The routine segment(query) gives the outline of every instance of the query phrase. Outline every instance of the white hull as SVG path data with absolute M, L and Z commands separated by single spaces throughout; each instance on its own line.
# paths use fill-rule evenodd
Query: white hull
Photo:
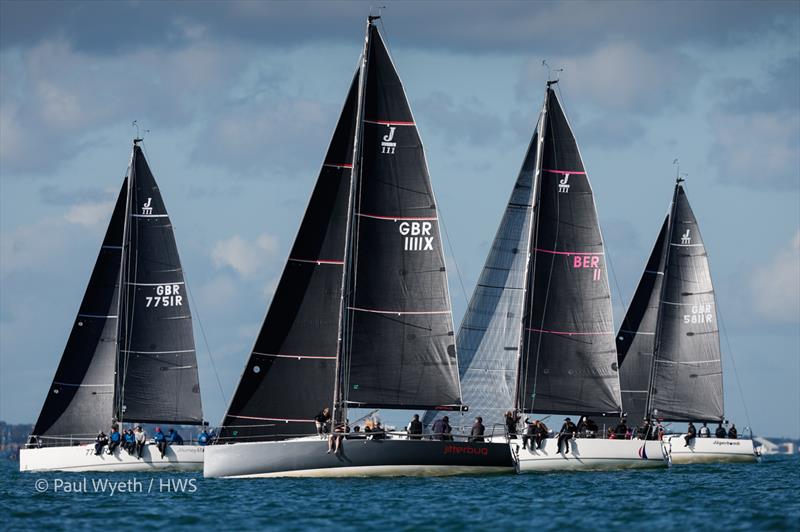
M 20 449 L 20 472 L 49 471 L 84 472 L 92 471 L 133 472 L 164 470 L 198 471 L 203 469 L 204 447 L 195 445 L 181 445 L 169 446 L 163 459 L 154 443 L 144 448 L 141 460 L 118 447 L 113 455 L 108 455 L 106 448 L 100 456 L 95 455 L 94 443 L 74 446 L 31 448 Z
M 665 438 L 665 445 L 668 445 L 672 462 L 676 464 L 707 463 L 734 462 L 756 462 L 759 457 L 755 450 L 752 439 L 694 438 L 688 447 L 685 446 L 684 435 L 672 435 Z
M 300 439 L 271 442 L 252 442 L 207 446 L 204 467 L 204 477 L 245 478 L 295 477 L 360 477 L 443 476 L 494 473 L 512 473 L 515 467 L 507 444 L 472 444 L 458 442 L 391 440 L 345 440 L 339 454 L 326 454 L 327 442 L 316 437 Z
M 667 455 L 659 441 L 601 439 L 583 438 L 569 440 L 569 453 L 559 453 L 557 437 L 546 438 L 542 450 L 523 449 L 521 437 L 509 442 L 518 460 L 520 473 L 544 471 L 597 470 L 638 469 L 667 467 L 669 464 Z

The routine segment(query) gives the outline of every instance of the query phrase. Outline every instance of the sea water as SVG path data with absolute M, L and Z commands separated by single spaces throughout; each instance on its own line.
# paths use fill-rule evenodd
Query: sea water
M 17 461 L 0 462 L 0 530 L 41 529 L 149 530 L 190 528 L 196 530 L 272 529 L 305 530 L 371 529 L 376 530 L 559 530 L 800 530 L 800 455 L 768 457 L 759 464 L 674 465 L 671 469 L 610 472 L 585 472 L 426 478 L 272 479 L 203 479 L 200 473 L 19 473 Z

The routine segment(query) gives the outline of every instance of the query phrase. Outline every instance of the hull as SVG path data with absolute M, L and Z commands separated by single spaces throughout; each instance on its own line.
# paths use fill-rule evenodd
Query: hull
M 690 445 L 686 448 L 684 435 L 674 435 L 666 438 L 672 462 L 676 464 L 710 463 L 753 462 L 758 461 L 759 456 L 754 448 L 753 441 L 749 439 L 694 438 Z
M 20 449 L 20 471 L 25 472 L 52 471 L 79 472 L 97 471 L 110 472 L 136 472 L 166 470 L 199 471 L 203 469 L 204 447 L 193 445 L 184 445 L 168 446 L 163 460 L 155 445 L 147 445 L 144 449 L 141 460 L 118 448 L 112 456 L 105 451 L 97 457 L 94 453 L 94 443 L 84 445 Z
M 595 439 L 583 438 L 569 440 L 570 453 L 559 453 L 557 438 L 547 438 L 541 450 L 522 449 L 522 439 L 511 440 L 510 444 L 517 457 L 520 473 L 553 471 L 634 469 L 667 467 L 669 463 L 667 454 L 659 441 Z
M 210 446 L 206 449 L 204 476 L 208 478 L 221 477 L 233 478 L 278 477 L 448 476 L 452 475 L 514 472 L 514 464 L 511 451 L 507 444 L 450 442 L 423 440 L 345 440 L 338 454 L 327 454 L 327 441 L 315 438 L 273 442 L 252 442 Z

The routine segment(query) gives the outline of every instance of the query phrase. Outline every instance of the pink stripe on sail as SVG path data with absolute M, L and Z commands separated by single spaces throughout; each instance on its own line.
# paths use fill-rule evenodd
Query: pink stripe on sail
M 586 175 L 586 172 L 582 171 L 568 171 L 560 170 L 546 169 L 542 169 L 542 171 L 559 174 L 566 175 Z
M 350 169 L 354 166 L 351 164 L 344 164 L 328 163 L 324 163 L 323 166 L 333 167 L 340 168 L 350 168 Z
M 534 251 L 548 253 L 548 254 L 565 255 L 569 256 L 574 255 L 604 255 L 604 252 L 570 252 L 549 250 L 540 248 L 534 248 Z
M 415 124 L 414 122 L 402 121 L 397 121 L 375 120 L 370 120 L 364 119 L 364 122 L 375 124 L 383 125 L 406 126 L 414 126 Z
M 560 331 L 546 330 L 530 328 L 526 328 L 527 331 L 534 332 L 550 334 L 563 335 L 569 336 L 576 335 L 605 335 L 607 334 L 611 335 L 616 334 L 612 331 L 606 332 L 574 332 Z
M 361 217 L 365 217 L 370 218 L 383 220 L 400 221 L 435 221 L 439 219 L 436 217 L 409 217 L 387 216 L 373 215 L 371 214 L 361 213 L 356 214 Z
M 256 420 L 263 421 L 273 421 L 296 422 L 306 422 L 310 423 L 315 421 L 312 419 L 303 419 L 281 418 L 257 417 L 252 416 L 230 415 L 230 413 L 227 417 L 242 419 Z

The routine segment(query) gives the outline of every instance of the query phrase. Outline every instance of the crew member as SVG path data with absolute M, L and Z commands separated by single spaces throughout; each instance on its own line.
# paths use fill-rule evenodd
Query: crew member
M 702 426 L 699 430 L 699 437 L 704 438 L 709 438 L 710 436 L 710 430 L 707 425 L 707 422 L 703 422 Z
M 104 447 L 108 444 L 108 438 L 104 432 L 100 431 L 96 437 L 95 450 L 95 455 L 101 455 Z
M 730 439 L 737 439 L 738 437 L 738 432 L 734 424 L 733 423 L 728 431 L 727 437 Z
M 505 415 L 505 422 L 507 433 L 509 439 L 516 439 L 517 435 L 517 427 L 521 417 L 514 412 L 509 410 Z
M 137 459 L 141 459 L 142 457 L 143 450 L 146 444 L 147 438 L 146 433 L 141 426 L 137 426 L 135 432 L 135 444 L 137 456 Z
M 569 441 L 575 437 L 577 430 L 576 426 L 569 417 L 567 417 L 559 432 L 558 441 L 558 453 L 562 453 L 562 444 L 564 448 L 564 454 L 569 454 Z
M 329 408 L 325 407 L 322 411 L 317 414 L 314 419 L 316 427 L 317 433 L 322 439 L 324 433 L 328 431 L 327 430 L 328 424 L 331 418 Z
M 693 441 L 697 434 L 696 429 L 692 422 L 689 422 L 687 430 L 687 434 L 684 436 L 685 442 L 685 447 L 688 447 L 691 442 Z
M 725 429 L 722 425 L 722 422 L 719 422 L 717 429 L 716 427 L 715 436 L 716 438 L 725 439 L 727 434 Z
M 110 433 L 109 437 L 108 452 L 109 455 L 112 455 L 121 442 L 121 435 L 115 426 L 113 426 Z
M 475 418 L 475 421 L 472 427 L 469 442 L 484 442 L 485 427 L 482 422 L 482 417 L 479 416 Z
M 167 445 L 167 441 L 165 436 L 160 427 L 156 427 L 155 433 L 153 438 L 160 453 L 161 458 L 164 457 Z
M 414 414 L 412 419 L 409 423 L 407 427 L 408 439 L 413 440 L 418 440 L 422 438 L 423 426 L 418 414 Z

